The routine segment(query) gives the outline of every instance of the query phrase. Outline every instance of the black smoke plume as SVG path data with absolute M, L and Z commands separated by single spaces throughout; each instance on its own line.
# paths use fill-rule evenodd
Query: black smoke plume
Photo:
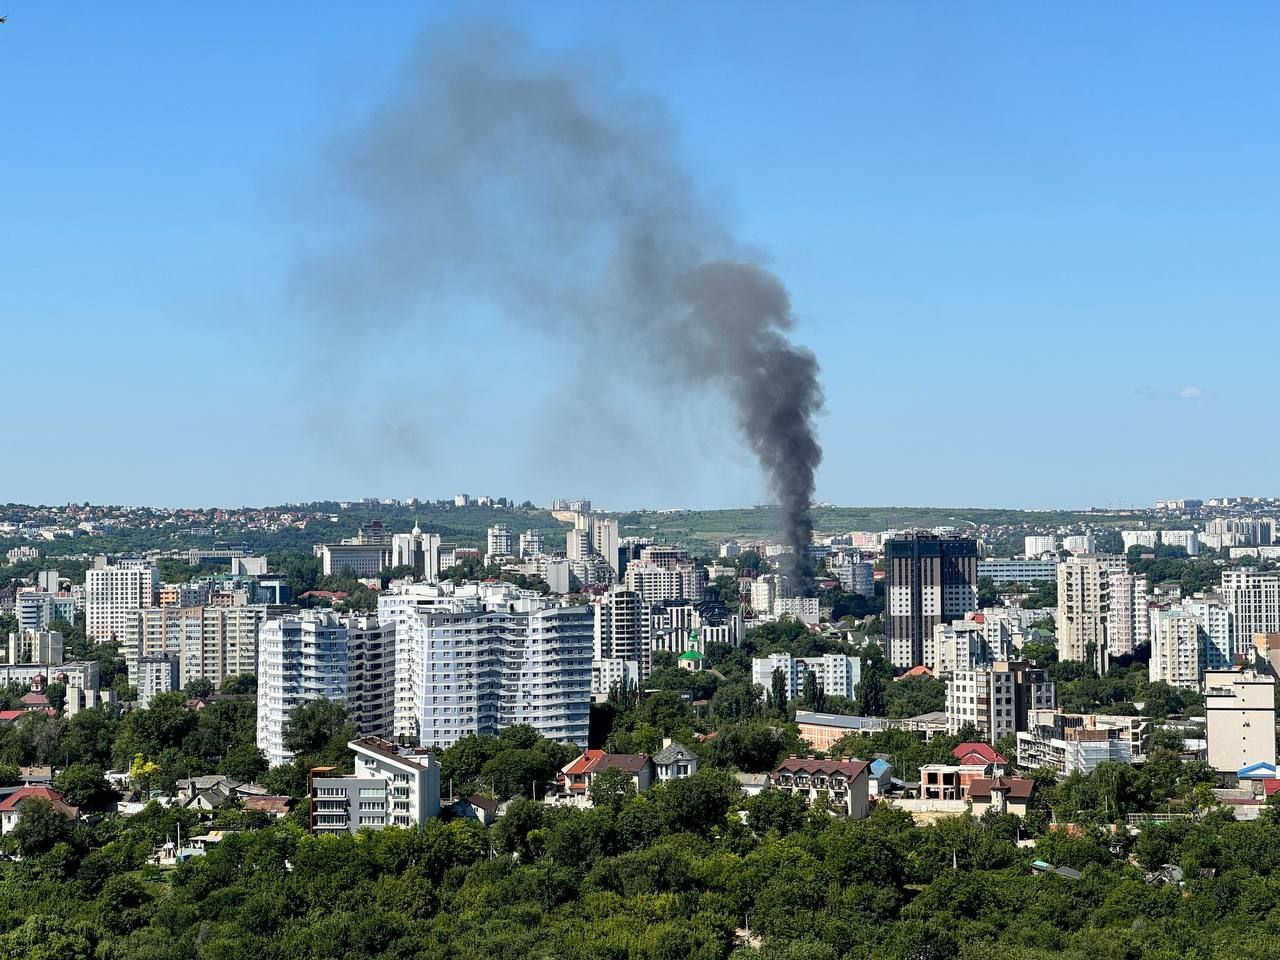
M 639 362 L 648 378 L 722 391 L 734 404 L 737 422 L 782 507 L 784 540 L 796 550 L 798 587 L 811 588 L 806 551 L 811 535 L 809 508 L 821 452 L 812 420 L 823 404 L 816 358 L 787 339 L 794 318 L 785 286 L 733 240 L 724 222 L 698 194 L 680 161 L 674 134 L 660 103 L 627 92 L 607 64 L 536 54 L 521 36 L 504 28 L 452 27 L 427 33 L 399 75 L 395 91 L 364 128 L 337 143 L 334 199 L 351 240 L 339 254 L 307 268 L 303 287 L 319 309 L 351 326 L 365 319 L 385 330 L 388 316 L 399 316 L 419 338 L 406 347 L 423 360 L 435 327 L 446 321 L 450 303 L 484 298 L 511 318 L 557 337 L 567 330 L 603 343 L 600 389 Z

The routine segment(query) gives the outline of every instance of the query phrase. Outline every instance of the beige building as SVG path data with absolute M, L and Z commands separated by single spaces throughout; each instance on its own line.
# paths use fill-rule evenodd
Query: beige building
M 1276 759 L 1275 677 L 1251 670 L 1239 671 L 1209 671 L 1204 676 L 1208 762 L 1216 771 L 1234 773 L 1253 764 L 1268 763 L 1274 766 Z
M 1151 653 L 1148 669 L 1150 682 L 1163 682 L 1171 686 L 1187 689 L 1198 689 L 1204 657 L 1203 630 L 1199 618 L 1187 610 L 1176 608 L 1153 610 L 1151 617 Z
M 1058 564 L 1058 600 L 1056 624 L 1059 658 L 1065 661 L 1083 661 L 1091 654 L 1093 663 L 1101 674 L 1108 664 L 1112 593 L 1111 574 L 1124 574 L 1126 565 L 1122 557 L 1104 555 L 1080 555 Z

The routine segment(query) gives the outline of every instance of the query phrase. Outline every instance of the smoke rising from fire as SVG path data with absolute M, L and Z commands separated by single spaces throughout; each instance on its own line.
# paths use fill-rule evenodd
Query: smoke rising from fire
M 809 508 L 821 452 L 812 419 L 822 406 L 817 359 L 787 338 L 794 319 L 785 286 L 734 240 L 724 222 L 699 195 L 680 159 L 674 133 L 661 103 L 625 91 L 607 63 L 537 54 L 519 34 L 505 29 L 473 26 L 432 29 L 398 74 L 395 90 L 364 126 L 337 143 L 334 179 L 350 240 L 337 255 L 308 264 L 302 282 L 315 307 L 352 323 L 398 317 L 418 338 L 407 349 L 429 367 L 431 334 L 452 298 L 484 299 L 514 321 L 553 333 L 589 333 L 613 349 L 601 360 L 599 390 L 660 377 L 664 386 L 685 385 L 720 392 L 732 402 L 738 425 L 782 508 L 784 540 L 795 548 L 802 590 L 809 587 L 805 557 L 811 534 Z

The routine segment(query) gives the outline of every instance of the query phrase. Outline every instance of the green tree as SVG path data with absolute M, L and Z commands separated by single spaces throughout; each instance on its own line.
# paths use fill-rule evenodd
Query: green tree
M 626 802 L 637 795 L 635 782 L 631 776 L 619 768 L 610 767 L 595 775 L 592 780 L 588 796 L 593 806 L 606 809 L 619 813 Z
M 809 710 L 820 712 L 825 711 L 825 695 L 814 671 L 806 671 L 805 677 L 800 700 L 802 705 Z
M 117 800 L 118 796 L 106 781 L 102 768 L 93 764 L 81 763 L 74 763 L 60 771 L 54 781 L 54 787 L 69 803 L 87 812 L 93 812 L 105 810 Z
M 772 673 L 771 680 L 770 702 L 773 710 L 779 715 L 785 717 L 787 713 L 787 679 L 782 667 L 775 667 Z
M 860 677 L 856 694 L 859 716 L 884 716 L 886 711 L 886 681 L 891 672 L 891 668 L 878 644 L 868 643 L 863 648 L 860 655 Z
M 9 839 L 17 853 L 24 858 L 38 857 L 51 851 L 56 844 L 68 840 L 71 835 L 71 827 L 67 818 L 48 801 L 40 797 L 26 797 L 17 804 L 18 821 L 9 834 Z
M 219 766 L 219 772 L 242 782 L 252 782 L 262 776 L 268 769 L 268 762 L 262 750 L 252 743 L 240 743 L 229 749 Z
M 203 699 L 212 696 L 215 690 L 213 682 L 207 678 L 199 677 L 190 679 L 184 688 L 184 692 L 188 698 L 192 698 Z
M 289 716 L 283 732 L 283 744 L 288 751 L 296 756 L 318 752 L 327 746 L 336 738 L 346 736 L 348 728 L 346 707 L 341 703 L 322 697 L 296 707 Z
M 773 829 L 783 836 L 800 829 L 806 820 L 807 805 L 804 799 L 789 791 L 770 788 L 763 791 L 755 796 L 748 799 L 745 804 L 748 816 L 747 822 L 751 829 L 762 835 Z

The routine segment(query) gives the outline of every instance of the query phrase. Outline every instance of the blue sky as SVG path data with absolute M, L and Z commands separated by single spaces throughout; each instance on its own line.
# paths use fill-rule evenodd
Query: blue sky
M 795 337 L 819 353 L 827 399 L 818 498 L 844 504 L 1064 506 L 1148 502 L 1157 497 L 1266 492 L 1280 460 L 1268 426 L 1276 348 L 1280 63 L 1274 56 L 1280 13 L 1271 5 L 1126 4 L 542 4 L 502 4 L 502 17 L 550 53 L 585 50 L 612 63 L 626 87 L 664 100 L 679 129 L 687 167 L 736 231 L 787 281 L 800 322 Z M 328 145 L 375 109 L 420 32 L 496 9 L 448 4 L 54 4 L 12 0 L 0 43 L 0 368 L 10 414 L 0 501 L 249 504 L 332 496 L 442 496 L 460 490 L 536 500 L 582 493 L 607 506 L 730 506 L 763 500 L 764 486 L 716 392 L 692 384 L 684 411 L 660 437 L 623 426 L 637 457 L 602 456 L 594 439 L 631 400 L 609 384 L 631 379 L 626 357 L 584 356 L 560 338 L 530 335 L 502 316 L 445 343 L 354 327 L 340 345 L 351 360 L 320 371 L 304 360 L 316 330 L 284 291 L 301 258 L 326 243 L 315 222 L 330 200 L 318 184 Z M 389 403 L 423 423 L 422 441 L 396 455 L 368 443 Z

